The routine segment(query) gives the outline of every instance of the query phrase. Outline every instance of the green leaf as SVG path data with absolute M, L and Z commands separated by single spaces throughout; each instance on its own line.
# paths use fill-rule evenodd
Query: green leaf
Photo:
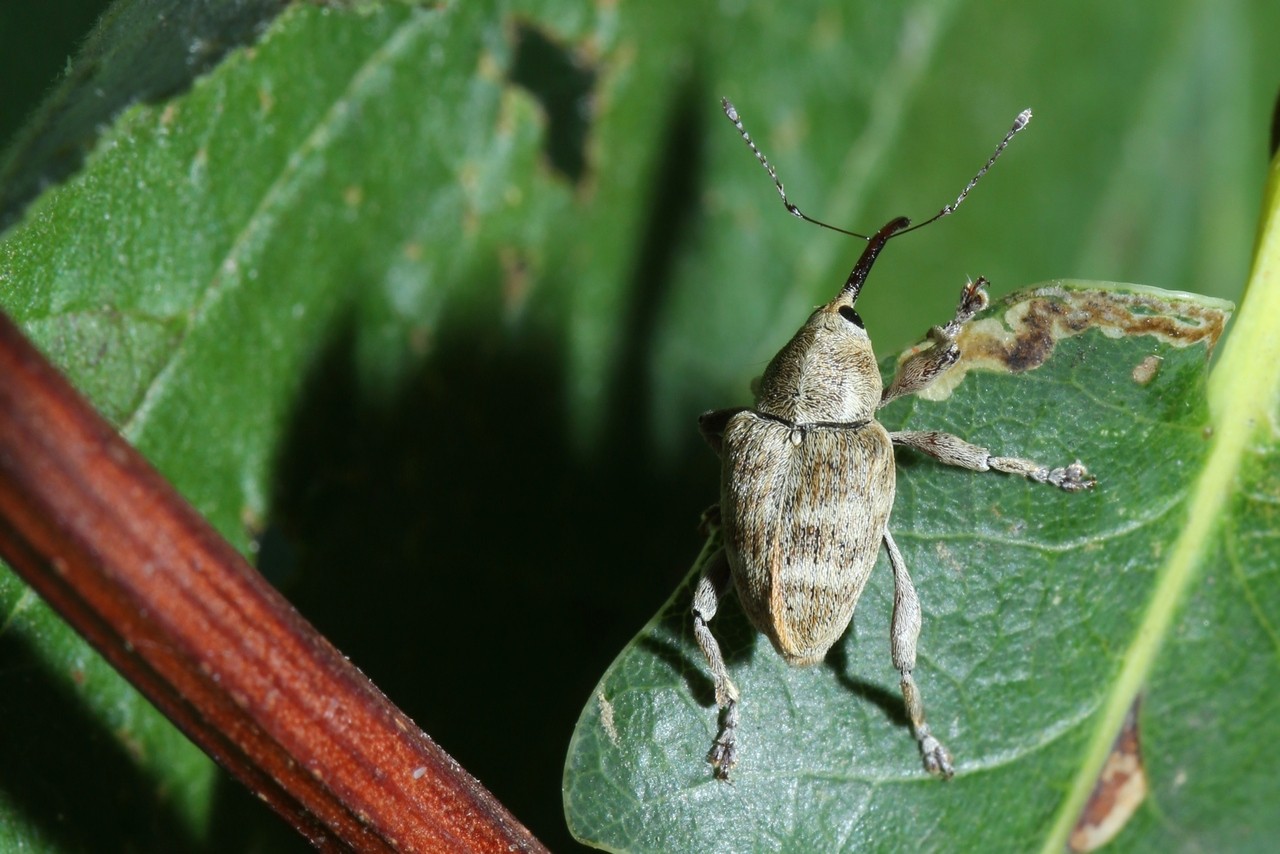
M 751 628 L 732 596 L 713 623 L 741 694 L 740 759 L 731 786 L 715 781 L 704 758 L 717 729 L 714 703 L 689 616 L 694 574 L 606 672 L 579 722 L 566 768 L 566 812 L 578 838 L 605 848 L 635 850 L 831 850 L 933 848 L 1024 850 L 1041 845 L 1092 740 L 1108 745 L 1118 730 L 1105 714 L 1119 696 L 1125 710 L 1136 688 L 1122 679 L 1132 646 L 1153 618 L 1153 598 L 1167 589 L 1166 551 L 1185 526 L 1196 477 L 1208 452 L 1204 393 L 1207 356 L 1231 309 L 1220 301 L 1133 287 L 1062 283 L 1020 292 L 993 308 L 960 339 L 965 356 L 934 401 L 904 400 L 887 407 L 882 420 L 889 429 L 941 429 L 1006 455 L 1025 456 L 1058 466 L 1080 456 L 1099 479 L 1094 491 L 1071 495 L 1017 478 L 955 471 L 903 451 L 891 528 L 915 579 L 925 612 L 917 675 L 932 729 L 957 758 L 957 778 L 944 785 L 926 775 L 906 722 L 887 648 L 893 584 L 883 555 L 858 605 L 853 627 L 820 668 L 789 668 Z M 1217 659 L 1182 660 L 1185 671 L 1213 670 Z
M 157 101 L 185 89 L 198 76 L 213 67 L 232 49 L 253 41 L 255 35 L 284 5 L 283 0 L 248 0 L 194 5 L 180 0 L 147 0 L 114 4 L 82 46 L 74 64 L 68 62 L 64 77 L 0 159 L 0 228 L 12 224 L 26 204 L 47 184 L 63 179 L 78 169 L 101 125 L 112 120 L 118 112 L 136 101 Z
M 98 111 L 94 86 L 53 97 L 80 118 L 70 139 L 85 164 L 35 200 L 0 243 L 0 303 L 221 530 L 251 553 L 298 607 L 557 851 L 567 847 L 558 786 L 571 722 L 608 661 L 672 590 L 697 548 L 695 520 L 714 495 L 715 462 L 695 434 L 698 411 L 745 401 L 746 385 L 809 309 L 846 274 L 859 247 L 786 218 L 760 168 L 718 112 L 718 97 L 732 96 L 797 202 L 817 217 L 866 231 L 898 212 L 920 217 L 955 196 L 1021 107 L 1034 106 L 1037 119 L 957 215 L 887 252 L 861 306 L 880 352 L 891 352 L 949 311 L 965 274 L 991 276 L 995 293 L 1064 275 L 1139 281 L 1234 298 L 1245 275 L 1279 54 L 1270 48 L 1280 11 L 1273 3 L 1077 4 L 1071 10 L 933 0 L 895 4 L 635 3 L 529 2 L 291 4 L 265 31 L 211 30 L 202 43 L 228 49 L 163 93 L 134 91 L 123 112 Z M 1 848 L 201 847 L 238 851 L 272 822 L 229 801 L 233 787 L 126 687 L 17 580 L 0 575 L 0 727 L 23 749 L 0 751 Z M 102 28 L 95 44 L 114 49 L 71 63 L 68 81 L 123 80 L 148 63 L 151 42 Z M 271 3 L 132 2 L 114 7 L 107 25 L 165 10 L 270 9 Z M 18 138 L 23 150 L 67 153 L 38 129 Z M 38 157 L 12 174 L 58 181 Z M 26 33 L 0 26 L 5 51 Z M 882 749 L 908 750 L 895 727 Z

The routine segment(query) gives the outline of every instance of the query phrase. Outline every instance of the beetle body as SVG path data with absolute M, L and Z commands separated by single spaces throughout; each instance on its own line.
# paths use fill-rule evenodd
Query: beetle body
M 818 663 L 844 632 L 876 560 L 894 498 L 895 472 L 893 449 L 888 433 L 872 417 L 881 395 L 881 381 L 868 338 L 839 298 L 816 312 L 772 362 L 761 380 L 756 408 L 732 415 L 723 433 L 721 510 L 726 555 L 745 613 L 790 664 Z

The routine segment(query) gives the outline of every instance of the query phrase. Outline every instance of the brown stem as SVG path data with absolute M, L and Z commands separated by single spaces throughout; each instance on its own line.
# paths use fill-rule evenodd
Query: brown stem
M 325 850 L 543 850 L 542 846 L 490 793 L 460 767 L 313 628 L 69 385 L 4 315 L 0 313 L 0 554 L 125 676 L 192 739 L 316 845 Z

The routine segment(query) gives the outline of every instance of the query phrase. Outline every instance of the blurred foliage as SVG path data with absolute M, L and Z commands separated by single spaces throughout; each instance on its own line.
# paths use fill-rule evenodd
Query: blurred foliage
M 787 218 L 763 173 L 719 112 L 719 96 L 732 96 L 796 201 L 810 214 L 864 231 L 901 212 L 920 218 L 952 199 L 1023 106 L 1038 116 L 958 215 L 891 246 L 859 308 L 885 354 L 948 315 L 964 275 L 989 275 L 995 294 L 1059 276 L 1126 280 L 1234 298 L 1247 270 L 1279 57 L 1269 47 L 1280 13 L 1273 3 L 1079 4 L 1069 8 L 925 1 L 905 4 L 589 4 L 579 1 L 299 4 L 247 31 L 235 12 L 269 5 L 121 0 L 85 44 L 100 46 L 121 22 L 139 22 L 119 48 L 74 61 L 0 162 L 6 193 L 34 176 L 54 183 L 28 205 L 13 201 L 0 253 L 0 303 L 181 490 L 408 712 L 556 849 L 569 844 L 558 803 L 561 763 L 575 717 L 607 663 L 675 588 L 697 550 L 696 518 L 715 496 L 717 465 L 695 436 L 698 411 L 747 401 L 746 385 L 813 306 L 842 281 L 860 245 Z M 0 576 L 0 721 L 24 746 L 0 756 L 0 800 L 7 840 L 57 850 L 98 846 L 250 848 L 275 828 L 64 628 L 22 584 Z M 98 88 L 157 57 L 174 31 L 199 58 L 165 87 L 130 94 L 101 116 Z M 38 154 L 39 122 L 81 116 L 83 166 L 61 179 Z M 6 11 L 0 54 L 29 39 Z

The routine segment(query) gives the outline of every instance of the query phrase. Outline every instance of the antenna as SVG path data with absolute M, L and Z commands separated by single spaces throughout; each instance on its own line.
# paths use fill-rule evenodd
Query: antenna
M 1028 108 L 1019 113 L 1008 132 L 1000 142 L 988 160 L 967 184 L 953 203 L 946 205 L 937 214 L 926 220 L 897 233 L 901 234 L 921 228 L 953 213 L 963 202 L 979 181 L 991 168 L 1017 133 L 1024 129 L 1029 123 L 1032 117 L 1032 110 Z
M 790 201 L 778 177 L 775 169 L 756 145 L 746 130 L 734 105 L 726 98 L 722 98 L 722 107 L 725 114 L 735 126 L 742 138 L 771 177 L 779 193 L 786 208 L 792 215 L 809 223 L 860 239 L 869 240 L 869 236 L 845 230 L 810 217 L 802 212 L 797 206 Z
M 891 229 L 887 226 L 875 235 L 881 246 L 890 238 L 919 229 L 953 213 L 964 201 L 980 180 L 991 168 L 1016 134 L 1026 127 L 1032 117 L 1031 109 L 1027 109 L 1019 113 L 1011 128 L 998 145 L 988 160 L 963 189 L 954 202 L 948 204 L 932 217 L 912 226 L 909 220 L 900 224 L 896 218 L 891 224 L 898 226 Z M 773 180 L 787 210 L 794 216 L 807 222 L 850 236 L 870 241 L 874 237 L 839 228 L 806 215 L 789 199 L 775 169 L 756 145 L 745 128 L 737 110 L 727 98 L 722 98 L 722 107 L 725 114 L 735 126 L 743 139 Z

